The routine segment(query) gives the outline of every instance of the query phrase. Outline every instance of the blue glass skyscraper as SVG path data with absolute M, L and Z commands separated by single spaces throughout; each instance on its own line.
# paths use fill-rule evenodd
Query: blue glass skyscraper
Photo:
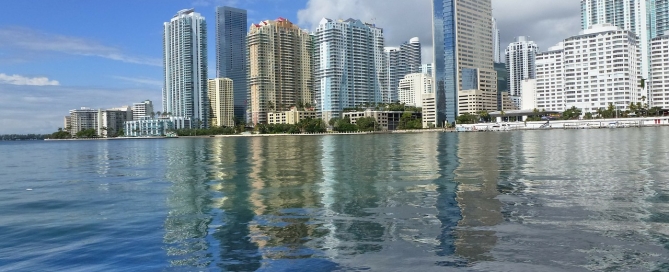
M 241 120 L 246 120 L 247 90 L 246 44 L 246 38 L 248 29 L 247 18 L 247 10 L 224 6 L 216 8 L 216 59 L 217 77 L 223 77 L 233 79 L 233 85 L 234 113 L 236 119 Z
M 455 121 L 457 117 L 458 67 L 456 47 L 456 33 L 455 0 L 433 0 L 433 35 L 434 57 L 434 70 L 436 93 L 437 122 L 438 126 L 443 126 L 445 122 L 451 123 Z

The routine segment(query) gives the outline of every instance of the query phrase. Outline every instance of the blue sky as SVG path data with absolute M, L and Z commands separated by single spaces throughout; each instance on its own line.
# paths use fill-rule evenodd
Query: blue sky
M 296 22 L 297 10 L 305 6 L 307 0 L 263 0 L 241 1 L 193 0 L 118 0 L 110 1 L 64 0 L 53 1 L 37 0 L 3 1 L 2 8 L 4 15 L 0 17 L 0 134 L 11 133 L 50 133 L 63 126 L 63 116 L 67 115 L 69 110 L 81 107 L 108 108 L 127 105 L 147 99 L 153 100 L 159 111 L 162 82 L 162 24 L 170 19 L 178 10 L 193 7 L 208 20 L 209 60 L 210 71 L 215 65 L 215 6 L 229 4 L 248 10 L 250 22 L 283 17 Z
M 63 117 L 72 109 L 83 107 L 108 108 L 127 105 L 147 99 L 153 100 L 157 110 L 161 110 L 162 64 L 162 36 L 163 22 L 169 21 L 176 12 L 185 8 L 194 8 L 207 19 L 209 35 L 209 67 L 211 77 L 215 68 L 215 7 L 225 5 L 247 9 L 250 22 L 284 17 L 306 29 L 313 30 L 323 17 L 338 19 L 354 18 L 374 23 L 383 28 L 386 46 L 396 46 L 416 36 L 421 39 L 424 64 L 432 61 L 431 0 L 109 0 L 0 0 L 3 14 L 0 18 L 0 134 L 13 133 L 50 133 L 63 126 Z M 528 36 L 539 44 L 540 51 L 571 35 L 577 34 L 580 27 L 580 8 L 578 0 L 492 0 L 493 14 L 500 27 L 503 48 L 517 36 Z

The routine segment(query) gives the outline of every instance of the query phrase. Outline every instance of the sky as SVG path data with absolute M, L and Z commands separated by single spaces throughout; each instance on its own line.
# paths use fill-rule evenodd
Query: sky
M 98 108 L 114 108 L 149 99 L 153 101 L 157 111 L 161 110 L 162 66 L 162 38 L 163 22 L 169 21 L 178 10 L 192 7 L 208 21 L 208 57 L 210 77 L 215 75 L 215 7 L 226 5 L 248 10 L 249 23 L 283 17 L 312 32 L 323 17 L 338 19 L 354 18 L 373 23 L 383 28 L 387 46 L 397 46 L 413 37 L 419 37 L 423 47 L 423 63 L 431 62 L 432 54 L 431 21 L 431 0 L 117 0 L 111 1 L 65 0 L 52 1 L 38 0 L 3 0 L 2 4 L 3 16 L 0 16 L 0 134 L 21 133 L 51 133 L 64 126 L 63 117 L 69 114 L 69 110 L 83 107 Z M 492 0 L 493 12 L 501 32 L 502 50 L 517 36 L 528 36 L 538 44 L 541 51 L 570 36 L 578 34 L 580 27 L 579 0 Z

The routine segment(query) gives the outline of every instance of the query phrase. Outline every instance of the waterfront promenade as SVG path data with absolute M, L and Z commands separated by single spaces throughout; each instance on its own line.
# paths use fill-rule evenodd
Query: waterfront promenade
M 595 119 L 587 120 L 572 120 L 528 121 L 489 123 L 468 124 L 456 125 L 456 131 L 461 132 L 497 131 L 524 130 L 551 129 L 581 129 L 604 128 L 616 128 L 639 127 L 669 126 L 669 116 L 663 117 L 650 117 L 628 118 Z

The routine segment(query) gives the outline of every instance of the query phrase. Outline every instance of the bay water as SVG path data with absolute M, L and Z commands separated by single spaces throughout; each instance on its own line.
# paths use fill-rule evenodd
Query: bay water
M 528 131 L 485 133 L 440 133 L 160 139 L 154 140 L 48 141 L 0 142 L 0 271 L 481 271 L 669 271 L 669 128 L 633 128 L 625 129 Z

